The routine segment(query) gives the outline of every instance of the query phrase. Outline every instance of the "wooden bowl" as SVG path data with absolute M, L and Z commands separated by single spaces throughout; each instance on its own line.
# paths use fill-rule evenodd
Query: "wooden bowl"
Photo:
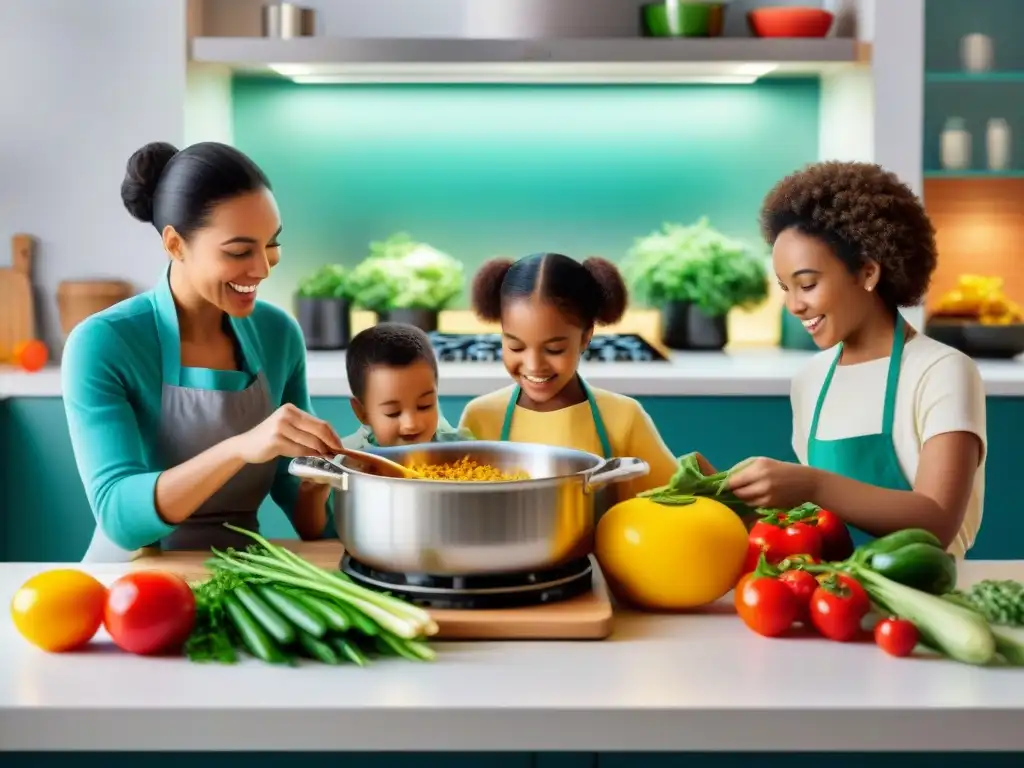
M 835 17 L 832 13 L 819 8 L 807 7 L 767 7 L 749 11 L 747 15 L 748 23 L 753 34 L 762 38 L 821 38 L 827 36 Z

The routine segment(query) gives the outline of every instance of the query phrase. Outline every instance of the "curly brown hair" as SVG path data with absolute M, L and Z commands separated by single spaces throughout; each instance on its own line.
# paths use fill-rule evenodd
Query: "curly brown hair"
M 918 196 L 894 174 L 875 164 L 832 161 L 812 164 L 780 181 L 768 194 L 763 202 L 760 218 L 761 231 L 769 245 L 773 245 L 780 232 L 793 227 L 805 234 L 818 237 L 828 243 L 838 258 L 854 273 L 870 258 L 881 266 L 878 293 L 890 308 L 916 306 L 924 297 L 937 263 L 935 231 Z

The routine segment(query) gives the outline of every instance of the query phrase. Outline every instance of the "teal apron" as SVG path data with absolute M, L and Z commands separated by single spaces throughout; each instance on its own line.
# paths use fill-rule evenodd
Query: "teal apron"
M 610 459 L 614 456 L 604 422 L 597 407 L 595 400 L 589 388 L 580 376 L 579 381 L 588 402 L 604 459 Z M 513 390 L 505 415 L 500 437 L 500 441 L 508 441 L 516 406 L 521 393 L 521 389 L 517 384 Z
M 898 313 L 886 381 L 881 433 L 831 440 L 818 440 L 817 435 L 819 417 L 834 374 L 843 352 L 841 342 L 824 381 L 816 403 L 809 434 L 807 452 L 809 466 L 849 478 L 867 484 L 892 490 L 912 491 L 913 487 L 906 477 L 899 463 L 892 439 L 895 406 L 899 377 L 905 342 L 905 320 Z M 855 545 L 859 546 L 875 537 L 848 524 Z

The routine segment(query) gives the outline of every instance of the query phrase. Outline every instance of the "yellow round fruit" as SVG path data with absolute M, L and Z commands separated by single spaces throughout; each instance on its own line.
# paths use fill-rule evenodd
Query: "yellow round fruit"
M 748 546 L 748 533 L 741 519 L 728 507 L 713 499 L 699 497 L 691 504 L 677 506 L 661 504 L 649 498 L 638 497 L 618 503 L 605 513 L 596 528 L 595 553 L 612 593 L 638 607 L 656 610 L 674 610 L 694 608 L 710 604 L 727 594 L 741 577 Z
M 74 569 L 59 569 L 40 573 L 26 581 L 13 597 L 10 607 L 13 622 L 20 634 L 33 645 L 50 652 L 62 652 L 74 650 L 86 644 L 94 637 L 102 623 L 107 593 L 106 587 L 90 575 Z

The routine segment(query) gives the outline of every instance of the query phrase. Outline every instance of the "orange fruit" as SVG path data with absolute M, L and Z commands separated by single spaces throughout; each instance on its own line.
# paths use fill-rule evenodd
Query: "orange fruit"
M 102 624 L 107 596 L 107 588 L 92 576 L 74 569 L 58 569 L 40 573 L 26 581 L 15 594 L 9 607 L 15 627 L 24 638 L 37 647 L 50 652 L 64 652 L 78 649 L 91 641 Z
M 13 358 L 16 364 L 26 371 L 33 372 L 40 370 L 47 362 L 49 353 L 46 345 L 41 340 L 34 339 L 20 343 L 14 347 Z

